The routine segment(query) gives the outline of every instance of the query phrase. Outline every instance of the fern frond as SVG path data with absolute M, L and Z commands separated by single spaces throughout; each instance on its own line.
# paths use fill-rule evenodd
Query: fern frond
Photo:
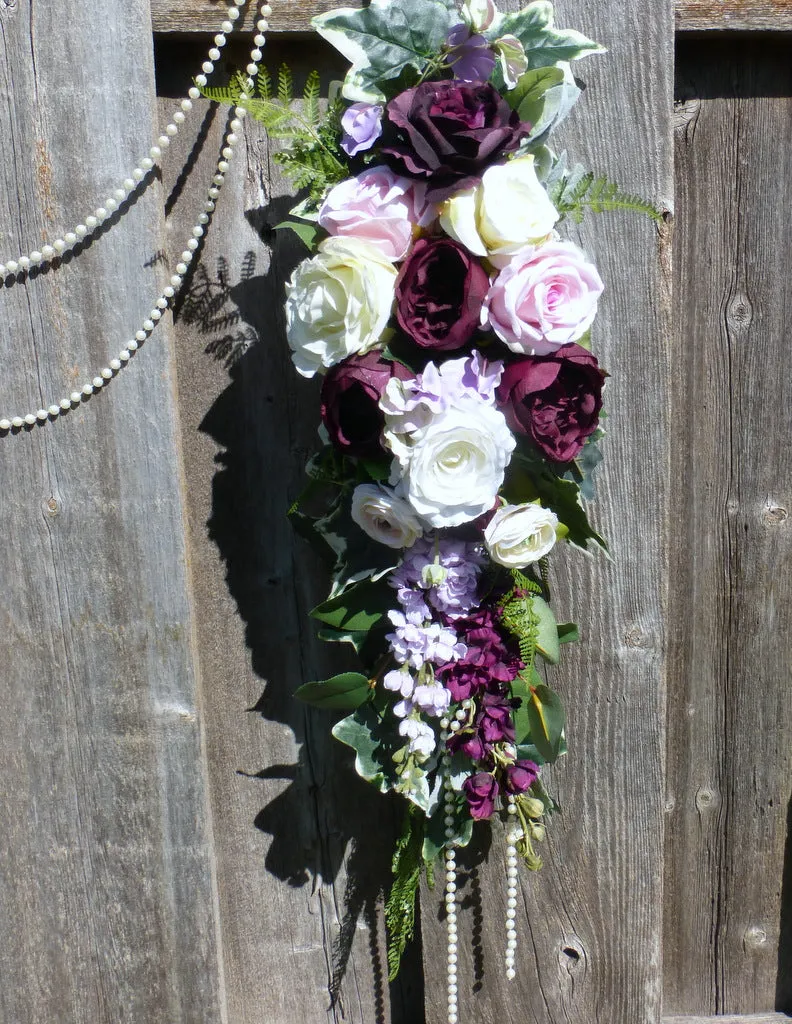
M 304 102 L 303 115 L 305 120 L 311 128 L 315 129 L 319 126 L 322 119 L 321 116 L 319 103 L 320 95 L 320 77 L 318 71 L 314 70 L 309 73 L 304 90 Z
M 263 65 L 259 67 L 256 85 L 256 92 L 259 98 L 265 100 L 272 100 L 272 82 L 270 74 L 267 68 Z
M 384 914 L 388 937 L 387 957 L 389 970 L 389 981 L 393 981 L 397 976 L 405 947 L 414 935 L 416 895 L 420 881 L 425 818 L 419 817 L 422 813 L 411 803 L 408 808 L 402 833 L 397 842 L 392 862 L 393 882 L 384 910 Z
M 204 97 L 212 101 L 229 105 L 236 105 L 239 97 L 239 91 L 234 81 L 226 87 L 203 87 L 200 92 Z
M 581 174 L 578 167 L 571 172 L 563 175 L 553 182 L 549 190 L 550 196 L 560 215 L 560 219 L 569 216 L 579 224 L 587 210 L 596 213 L 617 210 L 626 210 L 643 214 L 658 222 L 662 220 L 662 213 L 655 208 L 652 203 L 636 195 L 623 192 L 616 183 L 610 181 L 604 176 L 597 177 L 591 172 Z
M 294 97 L 293 94 L 293 79 L 291 70 L 286 64 L 282 64 L 279 69 L 278 78 L 278 87 L 277 98 L 279 103 L 289 107 Z

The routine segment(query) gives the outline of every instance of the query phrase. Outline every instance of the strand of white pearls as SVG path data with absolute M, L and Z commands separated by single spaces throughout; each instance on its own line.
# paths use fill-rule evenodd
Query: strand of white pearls
M 444 892 L 446 916 L 447 944 L 447 1024 L 458 1024 L 458 993 L 457 970 L 458 955 L 456 850 L 453 844 L 454 830 L 454 796 L 453 785 L 450 773 L 450 760 L 446 744 L 449 734 L 449 720 L 444 718 L 441 722 L 441 732 L 440 736 L 443 749 L 441 760 L 441 769 L 444 791 L 444 822 L 446 842 L 444 852 L 445 888 Z M 450 725 L 452 731 L 457 732 L 460 726 L 458 721 L 454 720 Z
M 56 402 L 24 415 L 0 418 L 0 433 L 4 434 L 51 421 L 87 400 L 106 385 L 130 360 L 139 347 L 146 341 L 182 287 L 191 262 L 208 225 L 225 179 L 246 111 L 241 107 L 236 107 L 224 138 L 221 156 L 207 192 L 207 199 L 168 285 L 163 290 L 141 327 L 118 354 L 89 381 Z M 255 37 L 250 62 L 247 66 L 246 88 L 251 91 L 262 55 L 260 49 L 268 23 L 265 16 L 272 12 L 270 5 L 266 3 L 260 6 L 261 17 L 257 22 L 258 33 Z M 247 1 L 241 0 L 240 7 Z M 242 92 L 242 99 L 248 96 Z
M 518 862 L 517 843 L 521 835 L 520 829 L 515 827 L 515 817 L 518 812 L 514 795 L 510 794 L 507 797 L 506 871 L 507 875 L 507 888 L 505 972 L 507 980 L 513 980 L 516 974 L 515 967 L 517 944 L 517 934 L 515 925 L 517 902 L 518 880 Z
M 150 148 L 147 155 L 95 210 L 70 231 L 35 250 L 0 263 L 0 282 L 19 273 L 25 273 L 33 268 L 46 265 L 95 233 L 98 229 L 138 187 L 154 166 L 159 164 L 163 154 L 179 131 L 193 107 L 193 101 L 200 97 L 200 89 L 193 85 L 182 100 L 156 141 Z M 201 73 L 195 76 L 196 85 L 202 87 L 207 84 L 207 76 L 213 73 L 229 34 L 240 16 L 240 9 L 248 0 L 231 0 L 220 32 L 214 36 L 213 44 L 201 66 Z M 256 68 L 261 59 L 261 46 L 265 44 L 264 30 L 257 26 L 251 62 L 248 66 L 249 75 L 251 66 Z M 272 12 L 268 4 L 261 10 L 262 20 Z

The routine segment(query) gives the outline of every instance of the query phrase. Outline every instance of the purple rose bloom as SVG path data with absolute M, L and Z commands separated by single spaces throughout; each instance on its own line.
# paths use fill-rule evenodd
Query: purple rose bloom
M 602 389 L 605 377 L 594 355 L 577 344 L 568 344 L 547 355 L 526 357 L 511 364 L 505 369 L 497 393 L 498 402 L 512 431 L 529 436 L 534 445 L 549 459 L 556 462 L 569 462 L 578 455 L 586 440 L 597 429 L 602 402 Z
M 494 811 L 495 800 L 498 794 L 498 785 L 493 775 L 486 773 L 479 773 L 466 779 L 463 784 L 463 788 L 469 807 L 471 817 L 478 820 L 490 818 Z
M 530 128 L 490 84 L 482 82 L 468 84 L 445 80 L 423 83 L 398 95 L 387 105 L 383 131 L 382 157 L 397 173 L 428 182 L 427 201 L 441 202 L 457 191 L 477 183 L 486 168 L 501 158 L 515 151 Z
M 495 66 L 496 58 L 485 37 L 479 34 L 471 35 L 469 28 L 463 22 L 450 30 L 446 42 L 449 48 L 448 61 L 453 71 L 454 79 L 467 82 L 487 81 Z
M 333 444 L 350 455 L 358 457 L 376 457 L 383 452 L 380 436 L 384 426 L 384 415 L 379 406 L 379 400 L 391 376 L 404 380 L 413 378 L 413 372 L 402 364 L 385 359 L 377 350 L 361 355 L 353 355 L 330 369 L 324 377 L 321 393 L 321 417 Z
M 507 792 L 517 795 L 528 790 L 538 776 L 539 768 L 534 762 L 527 760 L 522 760 L 507 766 L 503 783 Z
M 511 703 L 505 698 L 497 694 L 485 693 L 481 699 L 481 707 L 476 719 L 476 724 L 485 743 L 496 743 L 502 741 L 513 741 L 515 737 Z
M 419 239 L 402 267 L 396 283 L 396 317 L 402 329 L 421 347 L 445 351 L 458 349 L 469 342 L 479 327 L 481 306 L 489 289 L 489 277 L 479 261 L 455 240 L 442 238 Z
M 383 107 L 362 102 L 352 104 L 341 117 L 341 125 L 344 133 L 340 144 L 342 149 L 350 156 L 354 156 L 360 152 L 370 149 L 382 133 L 382 126 L 381 122 Z

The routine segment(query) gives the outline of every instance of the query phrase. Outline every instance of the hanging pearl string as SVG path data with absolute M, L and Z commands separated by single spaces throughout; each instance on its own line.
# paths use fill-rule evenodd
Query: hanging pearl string
M 456 882 L 456 852 L 453 843 L 454 831 L 454 798 L 453 785 L 450 773 L 450 759 L 446 744 L 449 734 L 449 720 L 445 718 L 441 720 L 441 732 L 440 737 L 443 749 L 441 760 L 441 774 L 443 779 L 445 843 L 444 858 L 445 880 L 445 898 L 447 941 L 447 994 L 448 1024 L 458 1024 L 458 996 L 457 973 L 458 948 Z M 450 723 L 450 727 L 453 732 L 459 731 L 460 722 L 455 720 Z
M 182 100 L 164 129 L 143 159 L 112 193 L 87 217 L 64 235 L 28 253 L 0 263 L 0 282 L 21 272 L 26 272 L 34 267 L 46 265 L 95 233 L 98 229 L 138 187 L 151 169 L 160 163 L 163 153 L 168 147 L 193 108 L 193 101 L 200 97 L 200 89 L 193 86 Z M 201 73 L 194 78 L 199 87 L 205 86 L 227 41 L 227 34 L 231 32 L 240 16 L 240 9 L 248 0 L 232 0 L 220 32 L 214 36 L 214 46 L 208 50 L 207 58 L 201 65 Z M 248 71 L 261 60 L 261 48 L 265 44 L 264 30 L 257 26 L 258 32 L 254 38 L 254 46 Z M 262 9 L 262 19 L 272 12 L 267 3 L 267 10 Z
M 224 137 L 220 160 L 207 193 L 206 202 L 172 276 L 141 327 L 114 359 L 81 387 L 48 406 L 26 414 L 0 418 L 0 432 L 5 433 L 52 420 L 76 406 L 104 387 L 130 360 L 134 353 L 148 338 L 181 289 L 190 264 L 204 234 L 224 182 L 246 112 L 243 107 L 236 107 Z M 254 46 L 246 70 L 248 75 L 245 84 L 247 90 L 252 90 L 262 55 L 261 48 L 268 25 L 266 18 L 271 12 L 270 4 L 264 2 L 260 7 L 261 16 L 256 25 L 258 33 L 254 38 Z M 247 0 L 237 0 L 235 9 L 244 5 Z M 241 92 L 240 99 L 248 99 L 247 92 Z
M 517 809 L 514 795 L 510 794 L 507 797 L 507 816 L 506 855 L 507 891 L 505 972 L 507 980 L 513 980 L 515 976 L 515 964 L 517 944 L 517 934 L 515 924 L 517 902 L 518 856 L 516 845 L 522 833 L 515 826 L 515 817 Z

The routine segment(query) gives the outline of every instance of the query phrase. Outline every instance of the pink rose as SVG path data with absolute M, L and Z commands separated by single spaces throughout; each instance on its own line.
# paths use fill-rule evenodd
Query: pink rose
M 435 209 L 425 201 L 426 185 L 397 175 L 386 166 L 377 166 L 366 170 L 357 176 L 342 182 L 331 190 L 319 211 L 319 224 L 332 235 L 351 236 L 375 246 L 389 259 L 396 261 L 404 258 L 412 242 L 414 226 L 426 224 L 434 217 Z
M 598 272 L 576 245 L 568 241 L 550 241 L 538 247 L 526 249 L 516 254 L 493 281 L 482 311 L 482 325 L 488 323 L 511 350 L 520 354 L 542 355 L 581 338 L 594 320 L 597 310 L 597 301 L 604 287 Z

